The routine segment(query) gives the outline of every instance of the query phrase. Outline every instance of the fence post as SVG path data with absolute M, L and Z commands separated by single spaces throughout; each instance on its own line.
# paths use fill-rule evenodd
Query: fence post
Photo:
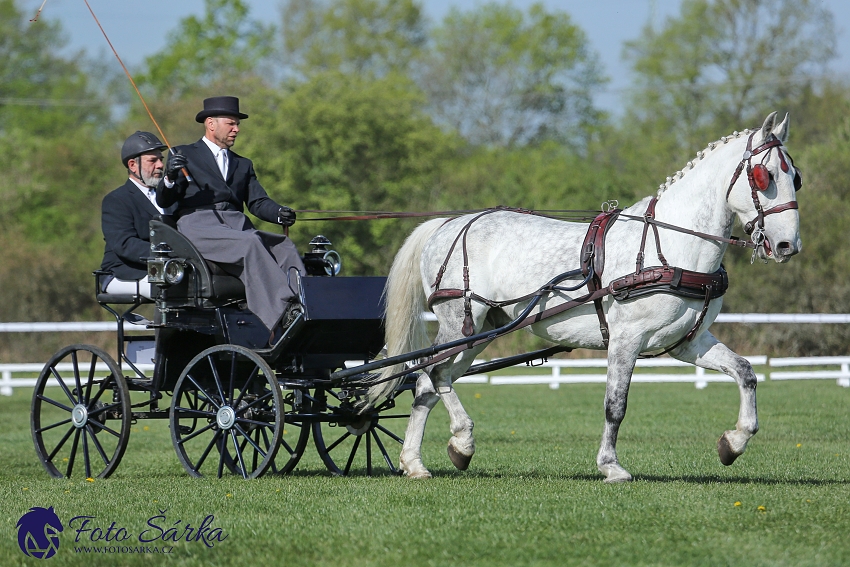
M 846 388 L 850 386 L 850 363 L 842 363 L 841 368 L 842 376 L 838 378 L 837 383 L 838 385 Z
M 559 389 L 560 385 L 559 379 L 560 377 L 560 367 L 556 363 L 552 367 L 552 382 L 550 382 L 550 389 L 555 390 Z
M 11 370 L 2 370 L 2 381 L 0 381 L 0 395 L 7 396 L 11 396 L 13 393 L 13 389 L 11 379 Z
M 695 388 L 700 389 L 706 389 L 708 382 L 704 379 L 705 373 L 705 369 L 699 366 L 695 366 L 696 372 Z

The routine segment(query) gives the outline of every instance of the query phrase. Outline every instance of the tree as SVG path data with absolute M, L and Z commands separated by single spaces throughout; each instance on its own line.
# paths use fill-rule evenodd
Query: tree
M 422 94 L 405 78 L 393 75 L 380 79 L 328 72 L 283 91 L 278 90 L 259 93 L 249 101 L 253 106 L 266 108 L 262 122 L 244 127 L 245 151 L 254 161 L 259 177 L 272 198 L 296 209 L 359 211 L 370 210 L 411 211 L 428 209 L 439 188 L 439 177 L 443 166 L 455 152 L 456 140 L 440 131 L 422 111 Z M 317 233 L 326 234 L 342 254 L 347 274 L 386 274 L 395 251 L 418 221 L 310 222 L 307 217 L 317 215 L 301 215 L 292 232 L 294 240 L 302 247 Z
M 147 86 L 161 96 L 166 95 L 172 99 L 177 99 L 188 93 L 194 93 L 220 84 L 237 85 L 242 81 L 257 78 L 261 73 L 263 64 L 274 51 L 274 26 L 249 19 L 249 9 L 245 0 L 205 0 L 205 13 L 202 19 L 192 15 L 182 19 L 176 29 L 169 33 L 167 45 L 162 51 L 145 59 L 145 72 L 139 76 L 139 83 Z
M 283 26 L 284 64 L 297 74 L 304 77 L 332 70 L 344 73 L 368 73 L 379 77 L 391 72 L 406 72 L 427 38 L 420 3 L 415 0 L 286 0 L 283 4 Z
M 654 133 L 675 136 L 676 145 L 690 152 L 702 147 L 712 132 L 740 130 L 757 122 L 769 111 L 786 107 L 814 81 L 826 62 L 835 55 L 835 33 L 832 14 L 815 0 L 684 0 L 679 17 L 669 18 L 660 31 L 646 25 L 639 39 L 626 43 L 624 55 L 632 62 L 636 78 L 630 105 L 630 117 L 643 125 L 651 125 Z
M 418 82 L 429 95 L 431 112 L 442 123 L 454 128 L 474 144 L 519 145 L 548 138 L 575 143 L 584 141 L 588 132 L 600 123 L 602 115 L 592 104 L 593 91 L 604 83 L 597 57 L 591 50 L 585 35 L 564 12 L 548 13 L 542 4 L 533 4 L 526 13 L 509 5 L 489 3 L 467 13 L 453 8 L 433 33 L 433 43 Z

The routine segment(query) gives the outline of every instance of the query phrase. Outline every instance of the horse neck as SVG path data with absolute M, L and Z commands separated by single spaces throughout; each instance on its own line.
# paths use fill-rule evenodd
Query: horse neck
M 656 206 L 656 217 L 659 221 L 707 234 L 730 238 L 735 217 L 726 200 L 726 191 L 745 147 L 747 140 L 738 138 L 711 151 L 680 179 L 663 192 Z M 662 230 L 661 239 L 667 259 L 674 265 L 693 270 L 706 272 L 715 271 L 719 266 L 728 244 L 674 232 L 669 230 Z

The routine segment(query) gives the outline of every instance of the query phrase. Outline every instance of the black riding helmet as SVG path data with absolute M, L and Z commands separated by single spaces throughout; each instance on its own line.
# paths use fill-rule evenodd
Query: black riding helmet
M 156 150 L 164 150 L 168 147 L 160 141 L 155 135 L 149 132 L 137 131 L 134 134 L 127 138 L 122 147 L 121 154 L 122 164 L 128 168 L 128 161 L 144 153 Z

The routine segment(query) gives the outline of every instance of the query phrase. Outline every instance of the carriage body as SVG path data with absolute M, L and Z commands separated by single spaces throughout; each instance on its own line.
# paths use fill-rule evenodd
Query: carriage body
M 106 477 L 112 474 L 123 456 L 133 419 L 168 419 L 176 455 L 192 477 L 234 473 L 250 479 L 269 472 L 285 473 L 295 468 L 312 433 L 320 457 L 332 474 L 346 474 L 361 469 L 371 475 L 377 464 L 396 472 L 385 446 L 402 440 L 389 431 L 380 413 L 394 405 L 393 400 L 361 416 L 351 402 L 357 391 L 329 379 L 334 371 L 374 359 L 383 348 L 383 277 L 334 277 L 331 265 L 325 271 L 314 250 L 309 275 L 300 279 L 302 312 L 273 347 L 268 347 L 269 331 L 247 307 L 242 282 L 208 261 L 167 219 L 159 218 L 150 222 L 152 255 L 148 260 L 153 302 L 137 294 L 116 296 L 101 292 L 104 274 L 96 272 L 97 301 L 114 316 L 117 324 L 117 354 L 114 358 L 97 347 L 75 344 L 58 351 L 42 371 L 33 398 L 31 417 L 36 452 L 50 475 L 61 479 L 84 470 L 86 477 Z M 136 314 L 137 308 L 153 303 L 151 320 Z M 125 333 L 125 321 L 139 326 L 141 333 Z M 295 437 L 282 438 L 285 427 Z M 153 362 L 153 371 L 140 370 Z M 399 391 L 413 386 L 410 379 Z M 61 389 L 46 387 L 60 383 Z

